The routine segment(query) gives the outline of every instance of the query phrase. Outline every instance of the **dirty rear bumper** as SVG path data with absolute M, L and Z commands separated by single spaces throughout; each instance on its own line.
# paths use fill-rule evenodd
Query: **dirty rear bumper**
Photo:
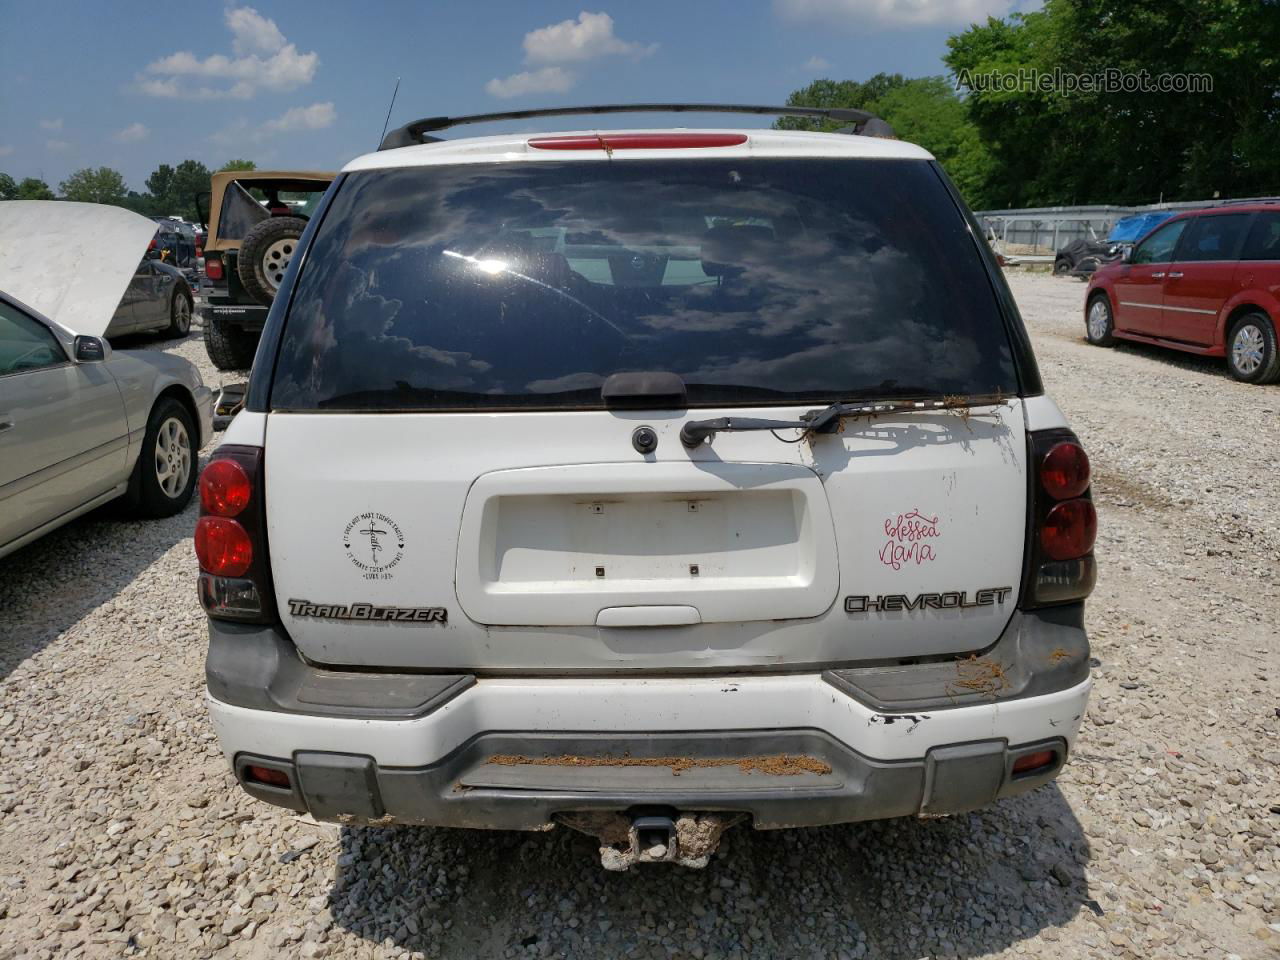
M 1057 737 L 1011 747 L 1002 738 L 929 748 L 918 760 L 881 761 L 865 757 L 819 730 L 763 731 L 703 735 L 565 736 L 494 734 L 478 738 L 437 765 L 418 767 L 385 767 L 368 755 L 299 750 L 287 759 L 237 752 L 233 765 L 241 785 L 256 798 L 337 822 L 368 824 L 403 823 L 472 828 L 545 830 L 564 815 L 586 812 L 691 811 L 747 814 L 756 829 L 814 826 L 911 815 L 959 813 L 1032 789 L 1056 777 L 1068 753 L 1067 738 Z M 510 766 L 492 763 L 490 758 L 514 754 L 525 757 L 614 756 L 695 759 L 702 757 L 802 757 L 829 765 L 829 772 L 780 775 L 731 767 L 687 768 L 677 774 L 669 767 Z M 246 772 L 252 764 L 282 771 L 290 776 L 288 789 L 253 782 Z M 1012 773 L 1017 758 L 1045 750 L 1053 751 L 1054 761 L 1025 775 Z
M 538 830 L 548 828 L 560 813 L 659 807 L 677 811 L 721 811 L 748 813 L 757 828 L 828 824 L 906 815 L 960 812 L 1030 789 L 1054 777 L 1069 754 L 1086 705 L 1091 680 L 1049 693 L 904 714 L 883 712 L 861 702 L 826 674 L 716 678 L 619 679 L 451 678 L 431 702 L 413 708 L 422 691 L 387 707 L 402 716 L 309 714 L 234 706 L 209 694 L 208 705 L 223 748 L 245 790 L 260 799 L 336 821 Z M 803 757 L 809 769 L 772 774 L 753 759 Z M 1013 773 L 1015 760 L 1045 750 L 1054 752 L 1051 761 L 1023 775 Z M 287 788 L 254 781 L 250 765 L 284 772 Z M 581 758 L 618 760 L 604 765 L 585 765 Z
M 207 702 L 222 745 L 241 785 L 255 797 L 333 821 L 538 830 L 570 812 L 653 810 L 747 813 L 757 828 L 829 824 L 907 815 L 961 812 L 1025 791 L 1054 778 L 1069 755 L 1091 688 L 1081 604 L 1015 614 L 998 643 L 977 657 L 786 674 L 725 676 L 489 677 L 328 670 L 305 662 L 279 628 L 211 622 Z M 752 758 L 806 757 L 801 769 L 777 773 Z M 287 774 L 287 788 L 254 781 L 251 765 Z M 1052 750 L 1052 762 L 1015 775 L 1019 757 Z

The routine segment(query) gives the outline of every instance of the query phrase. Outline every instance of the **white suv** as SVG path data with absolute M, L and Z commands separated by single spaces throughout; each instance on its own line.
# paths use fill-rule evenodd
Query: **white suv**
M 1088 458 L 1042 385 L 1015 303 L 971 216 L 932 156 L 911 144 L 864 134 L 878 122 L 857 111 L 716 107 L 724 111 L 816 114 L 853 122 L 848 133 L 670 129 L 497 136 L 441 141 L 429 134 L 475 118 L 419 120 L 344 169 L 312 219 L 267 320 L 245 403 L 201 477 L 200 594 L 209 617 L 208 706 L 236 778 L 251 795 L 328 820 L 538 830 L 562 823 L 599 836 L 606 867 L 654 860 L 704 865 L 724 828 L 742 820 L 760 830 L 968 810 L 1050 781 L 1068 757 L 1091 689 L 1082 605 L 1095 580 Z

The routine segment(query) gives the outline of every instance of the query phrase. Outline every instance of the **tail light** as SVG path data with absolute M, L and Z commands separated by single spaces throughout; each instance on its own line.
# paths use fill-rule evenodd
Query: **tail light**
M 206 277 L 210 280 L 222 280 L 224 275 L 223 267 L 223 263 L 220 257 L 206 255 L 205 270 Z
M 697 133 L 687 132 L 665 133 L 606 133 L 598 134 L 537 137 L 527 141 L 529 147 L 544 150 L 601 150 L 607 152 L 632 149 L 677 149 L 734 146 L 746 143 L 748 138 L 745 134 L 725 133 Z
M 210 617 L 248 622 L 273 622 L 276 616 L 268 559 L 265 518 L 263 450 L 258 447 L 223 445 L 215 451 L 200 477 L 200 514 L 195 533 L 195 547 L 200 567 L 199 590 L 201 602 Z
M 1090 594 L 1096 581 L 1096 564 L 1093 552 L 1097 523 L 1096 512 L 1091 498 L 1089 458 L 1075 436 L 1070 430 L 1056 429 L 1031 433 L 1032 480 L 1030 496 L 1031 519 L 1022 602 L 1023 607 L 1045 606 L 1082 600 Z
M 213 575 L 228 577 L 238 577 L 246 573 L 252 564 L 254 550 L 248 533 L 239 522 L 221 517 L 205 516 L 198 520 L 195 535 L 195 549 L 201 569 Z

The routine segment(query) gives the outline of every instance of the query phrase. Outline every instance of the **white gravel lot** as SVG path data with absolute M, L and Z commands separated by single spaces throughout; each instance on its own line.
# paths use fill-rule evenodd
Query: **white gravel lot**
M 191 535 L 196 506 L 168 521 L 140 523 L 95 514 L 0 562 L 0 958 L 135 957 L 885 957 L 1274 957 L 1280 954 L 1280 598 L 1280 502 L 1275 485 L 1280 448 L 1280 387 L 1246 387 L 1227 378 L 1221 363 L 1145 348 L 1096 349 L 1082 342 L 1081 283 L 1019 273 L 1010 279 L 1034 337 L 1044 379 L 1092 453 L 1100 518 L 1100 583 L 1088 610 L 1098 682 L 1077 753 L 1057 783 L 969 816 L 775 833 L 731 832 L 722 856 L 703 872 L 656 868 L 606 875 L 595 862 L 593 841 L 565 830 L 541 834 L 328 827 L 249 799 L 236 788 L 219 752 L 202 704 L 204 619 L 195 596 Z M 198 332 L 186 341 L 130 344 L 177 352 L 196 361 L 215 385 Z

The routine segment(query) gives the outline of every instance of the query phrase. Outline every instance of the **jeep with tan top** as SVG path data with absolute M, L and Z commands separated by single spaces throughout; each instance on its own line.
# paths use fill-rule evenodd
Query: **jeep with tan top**
M 311 215 L 336 174 L 323 172 L 273 171 L 225 171 L 212 175 L 207 217 L 208 233 L 204 244 L 205 274 L 209 287 L 200 309 L 206 347 L 212 362 L 221 370 L 249 369 L 269 309 Z

